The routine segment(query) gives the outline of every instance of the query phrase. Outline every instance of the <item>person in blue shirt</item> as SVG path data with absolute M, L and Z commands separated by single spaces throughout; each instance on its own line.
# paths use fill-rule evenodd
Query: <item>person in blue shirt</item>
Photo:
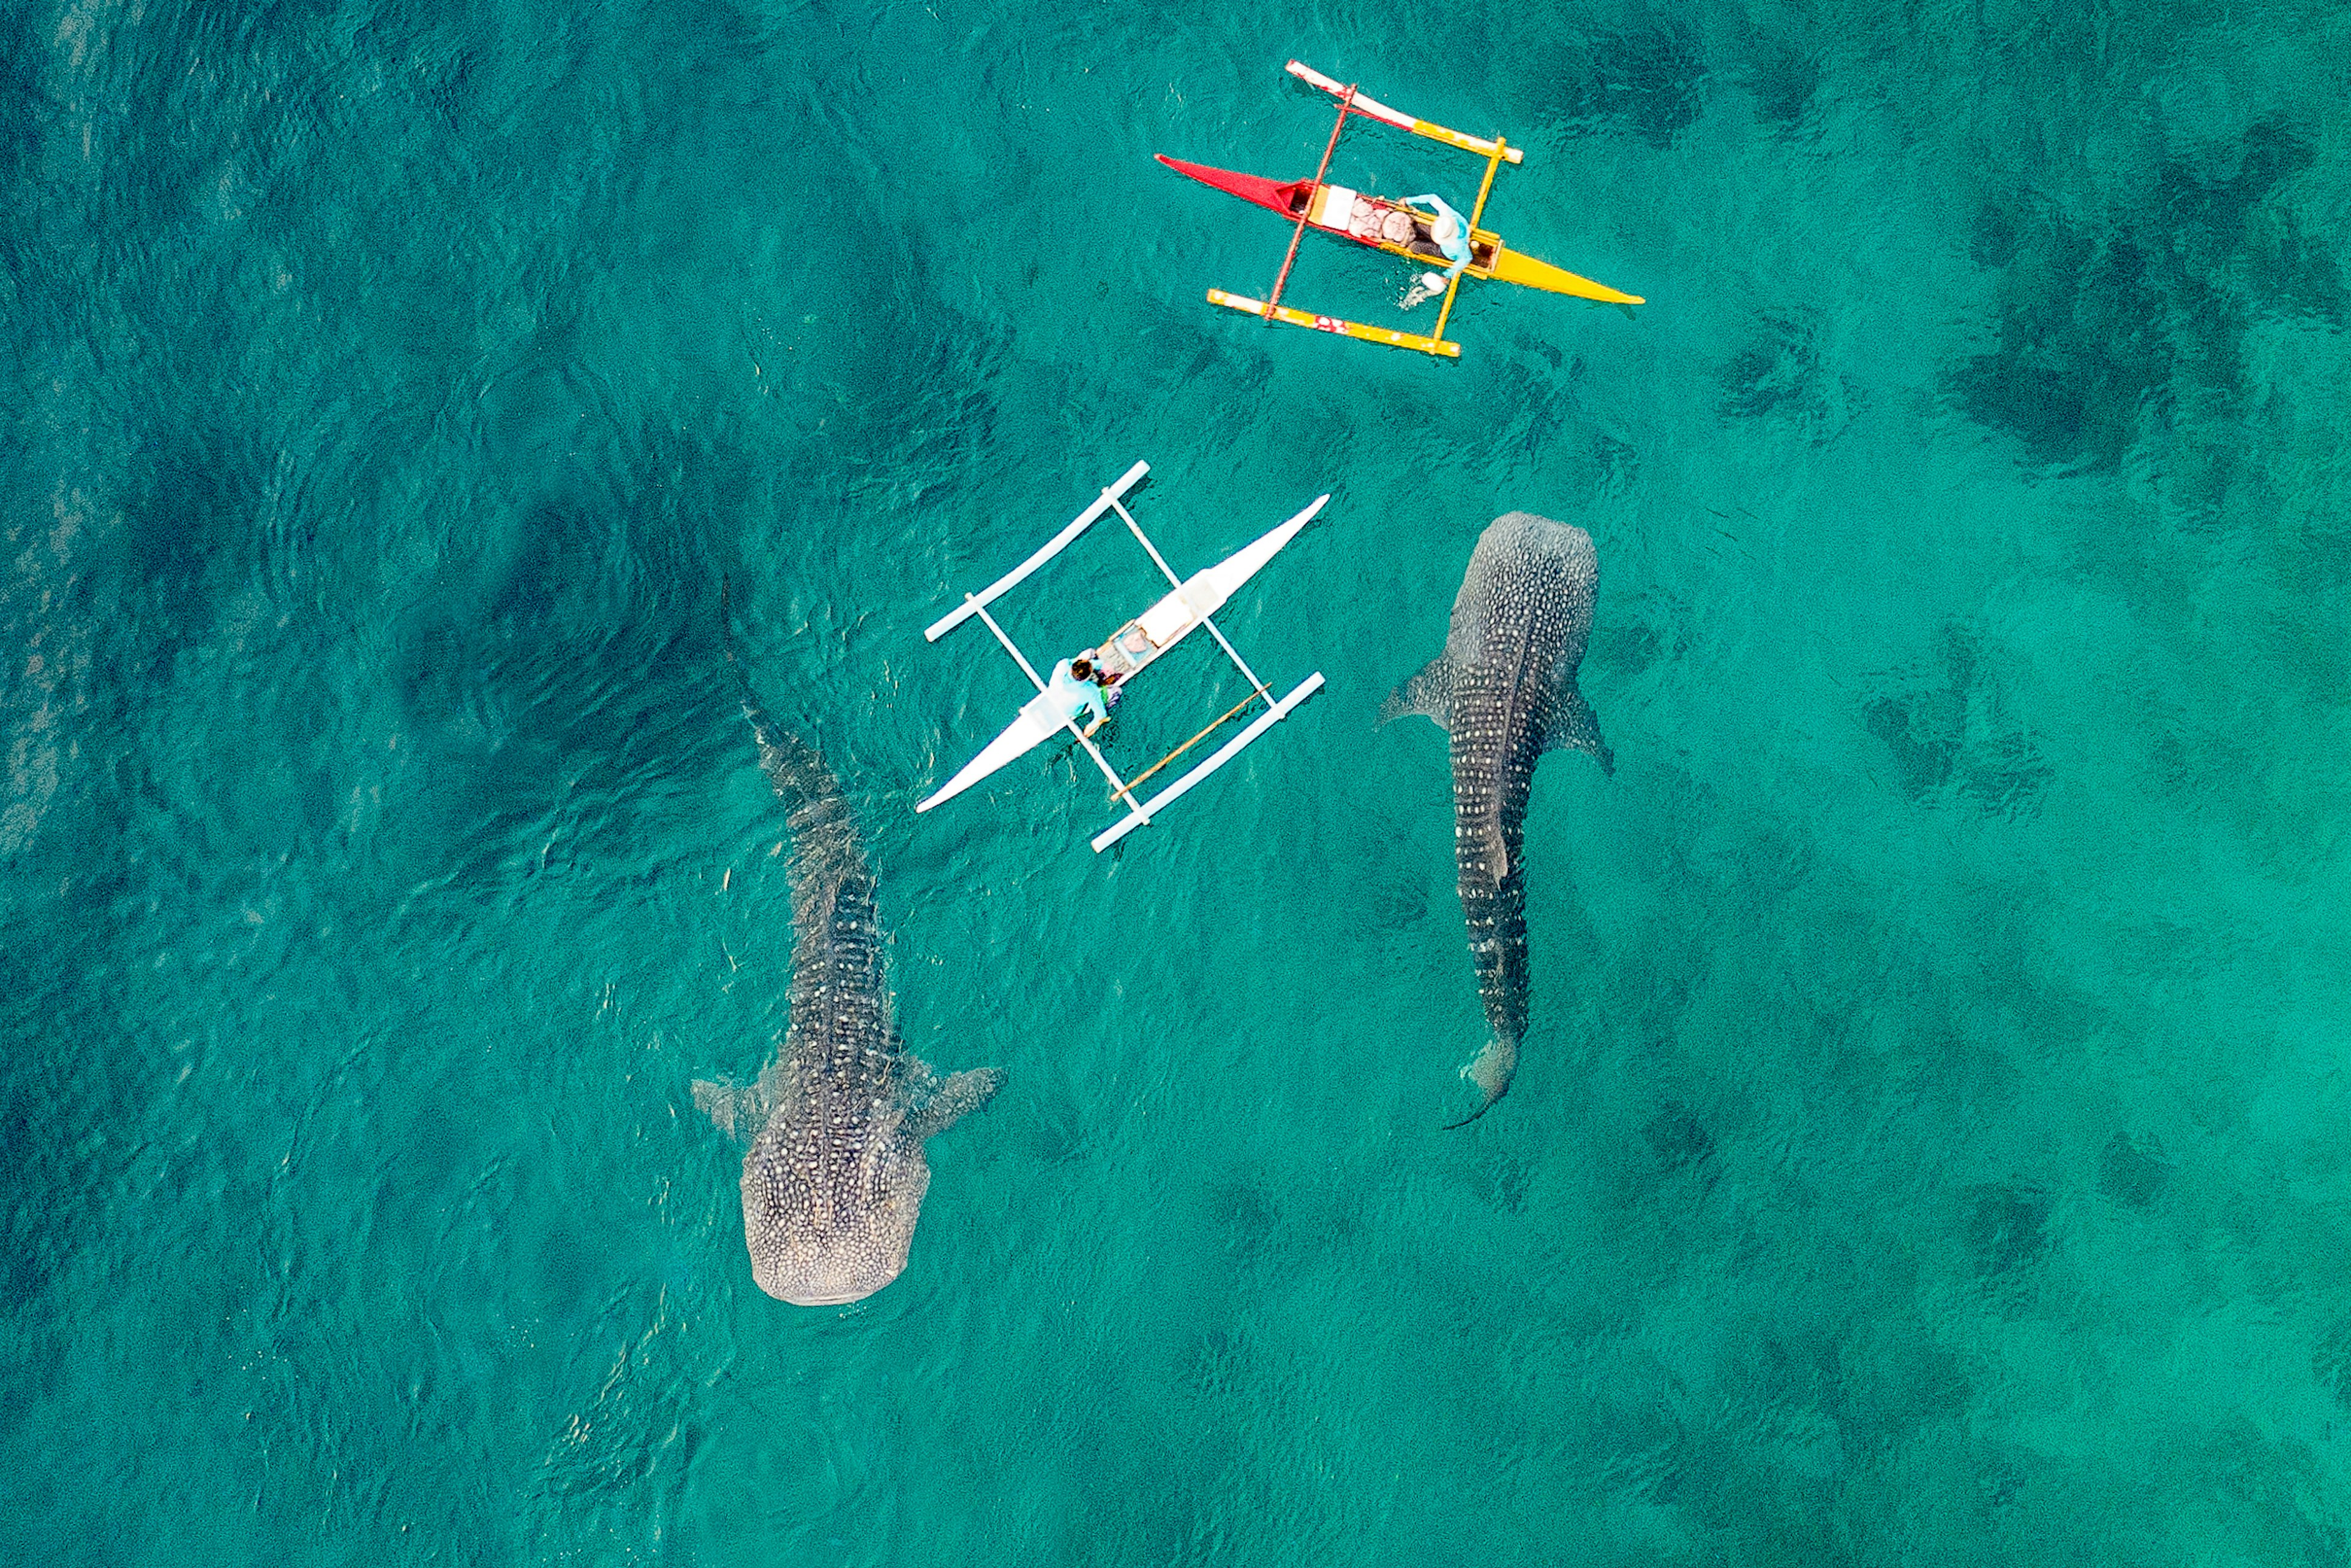
M 1450 265 L 1445 277 L 1448 281 L 1470 262 L 1469 226 L 1466 220 L 1437 194 L 1431 193 L 1405 198 L 1407 204 L 1427 204 L 1437 214 L 1431 225 L 1431 237 Z
M 1054 665 L 1046 694 L 1054 699 L 1061 712 L 1072 722 L 1087 712 L 1092 716 L 1081 732 L 1090 737 L 1109 716 L 1091 661 L 1083 655 L 1060 661 Z
M 1430 237 L 1450 264 L 1445 274 L 1425 273 L 1418 278 L 1405 302 L 1406 309 L 1443 291 L 1472 259 L 1469 224 L 1440 196 L 1430 192 L 1404 199 L 1409 204 L 1426 204 L 1437 214 L 1430 225 Z

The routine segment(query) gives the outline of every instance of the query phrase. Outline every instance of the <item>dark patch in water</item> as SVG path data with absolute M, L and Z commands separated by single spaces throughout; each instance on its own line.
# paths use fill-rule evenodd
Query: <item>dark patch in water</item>
M 1788 312 L 1771 310 L 1759 315 L 1751 341 L 1727 364 L 1720 377 L 1724 386 L 1723 413 L 1739 417 L 1757 417 L 1802 395 L 1817 372 L 1812 343 L 1816 323 Z
M 1758 314 L 1748 343 L 1719 372 L 1723 392 L 1720 407 L 1724 416 L 1750 419 L 1776 415 L 1797 423 L 1814 444 L 1830 438 L 1845 427 L 1855 389 L 1825 368 L 1820 346 L 1820 319 L 1817 311 L 1768 310 Z
M 2008 815 L 2031 805 L 2053 772 L 2040 758 L 2036 746 L 2020 730 L 2009 728 L 1986 736 L 1961 780 L 1960 791 L 1982 810 L 1994 815 Z
M 1864 708 L 1868 729 L 1887 746 L 1896 761 L 1905 792 L 1917 799 L 1938 788 L 1949 779 L 1958 754 L 1958 718 L 1949 692 L 1903 694 L 1873 699 Z
M 1370 891 L 1370 925 L 1373 929 L 1384 932 L 1402 931 L 1420 925 L 1428 915 L 1427 886 L 1418 880 L 1405 880 L 1397 867 L 1395 874 L 1374 884 Z
M 1972 358 L 1951 380 L 1970 417 L 2017 434 L 2038 461 L 2113 468 L 2138 436 L 2143 413 L 2168 419 L 2176 352 L 2162 327 L 2168 303 L 2144 252 L 2126 239 L 2097 239 L 2058 218 L 2049 218 L 2022 247 L 2003 277 L 1999 350 Z
M 2187 161 L 2168 159 L 2158 178 L 2157 207 L 2164 228 L 2177 235 L 2177 248 L 2184 263 L 2192 269 L 2215 270 L 2226 267 L 2251 241 L 2256 211 L 2283 182 L 2310 168 L 2317 161 L 2314 149 L 2274 122 L 2261 122 L 2245 132 L 2236 171 L 2225 176 L 2210 176 Z
M 2103 1149 L 2099 1157 L 2098 1190 L 2107 1197 L 2131 1207 L 2144 1207 L 2157 1197 L 2168 1180 L 2171 1167 L 2159 1143 L 2151 1137 L 2117 1132 Z
M 1596 430 L 1590 434 L 1585 445 L 1586 452 L 1599 476 L 1595 488 L 1604 493 L 1621 494 L 1632 486 L 1638 476 L 1639 465 L 1637 455 L 1630 444 Z
M 1756 99 L 1758 117 L 1785 131 L 1795 128 L 1804 118 L 1820 86 L 1822 69 L 1819 57 L 1783 38 L 1767 38 L 1756 46 L 1748 80 Z
M 249 535 L 260 512 L 266 461 L 249 433 L 216 428 L 186 427 L 169 430 L 155 455 L 152 480 L 141 501 L 125 510 L 126 541 L 132 572 L 169 605 L 195 588 L 208 573 L 229 567 L 235 554 L 230 544 Z
M 57 1215 L 68 1207 L 49 1190 L 66 1186 L 64 1173 L 68 1167 L 52 1138 L 40 1134 L 44 1108 L 22 1103 L 26 1098 L 9 1085 L 0 1091 L 0 1191 L 9 1199 L 0 1223 L 0 1299 L 19 1309 L 40 1299 L 57 1276 L 67 1250 L 57 1239 Z
M 1528 41 L 1505 62 L 1505 68 L 1522 72 L 1540 105 L 1531 111 L 1537 122 L 1578 121 L 1591 128 L 1628 130 L 1656 148 L 1668 148 L 1702 113 L 1708 69 L 1698 37 L 1686 25 L 1672 22 L 1595 35 L 1579 46 L 1571 34 L 1554 33 Z
M 1976 218 L 1970 252 L 1979 265 L 2000 270 L 1999 348 L 1970 359 L 1947 382 L 1970 417 L 2019 437 L 2036 462 L 2112 470 L 2143 436 L 2195 440 L 2194 450 L 2166 454 L 2189 506 L 2210 504 L 2224 493 L 2241 458 L 2236 431 L 2248 408 L 2241 343 L 2252 314 L 2281 306 L 2340 323 L 2350 298 L 2329 249 L 2306 238 L 2293 213 L 2271 200 L 2280 185 L 2315 162 L 2313 147 L 2280 125 L 2267 121 L 2248 131 L 2225 172 L 2177 158 L 2164 162 L 2145 208 L 2077 220 L 2031 198 L 1988 208 Z M 2184 403 L 2201 436 L 2173 429 L 2174 413 Z
M 1249 1371 L 1247 1348 L 1239 1335 L 1229 1328 L 1217 1327 L 1202 1330 L 1192 1336 L 1183 1354 L 1179 1375 L 1183 1384 L 1197 1394 L 1212 1396 L 1228 1395 L 1247 1385 Z
M 1532 1175 L 1525 1161 L 1498 1156 L 1479 1162 L 1470 1167 L 1468 1176 L 1471 1188 L 1481 1201 L 1514 1215 L 1522 1212 L 1531 1191 Z
M 678 758 L 711 743 L 714 693 L 703 674 L 716 658 L 701 598 L 723 570 L 709 552 L 707 518 L 738 514 L 758 471 L 747 455 L 650 423 L 634 432 L 591 429 L 592 456 L 520 505 L 528 526 L 486 535 L 481 549 L 453 549 L 441 564 L 433 589 L 402 617 L 389 682 L 401 705 L 402 744 L 424 772 L 402 801 L 396 834 L 425 860 L 476 883 L 565 869 L 600 843 L 632 843 L 644 814 L 664 811 L 661 783 Z M 590 812 L 580 805 L 608 795 L 628 809 Z
M 1573 406 L 1573 397 L 1565 382 L 1556 374 L 1537 374 L 1520 362 L 1507 361 L 1496 372 L 1498 385 L 1489 407 L 1506 413 L 1503 423 L 1491 433 L 1491 450 L 1513 453 L 1532 465 L 1557 434 Z
M 1656 148 L 1666 149 L 1696 120 L 1703 108 L 1703 89 L 1708 74 L 1701 47 L 1691 32 L 1678 24 L 1667 24 L 1604 37 L 1592 52 L 1591 73 L 1581 105 L 1584 117 L 1616 120 L 1626 125 Z
M 1922 1334 L 1898 1338 L 1876 1357 L 1867 1378 L 1850 1379 L 1870 1388 L 1872 1404 L 1895 1426 L 1907 1427 L 1926 1419 L 1948 1419 L 1963 1415 L 1973 1394 L 1966 1363 L 1956 1354 Z
M 843 451 L 874 455 L 858 464 L 849 481 L 850 494 L 870 502 L 874 487 L 886 487 L 888 500 L 935 503 L 987 470 L 987 455 L 995 447 L 998 406 L 992 384 L 1007 360 L 1008 333 L 939 306 L 910 284 L 905 291 L 921 303 L 893 303 L 892 323 L 871 329 L 882 365 L 850 367 L 843 377 L 851 387 L 845 430 L 839 420 L 825 450 L 837 461 Z
M 1584 669 L 1627 679 L 1644 673 L 1660 658 L 1672 654 L 1656 630 L 1646 624 L 1595 627 L 1589 639 Z
M 2006 267 L 2015 259 L 2020 241 L 2015 212 L 2012 208 L 1988 204 L 1978 210 L 1970 232 L 1970 256 L 1974 265 L 1988 268 Z
M 1965 1196 L 1964 1235 L 1980 1274 L 1987 1277 L 2006 1275 L 2041 1260 L 2051 1245 L 2046 1228 L 2052 1203 L 2045 1192 L 2029 1184 L 1986 1184 L 1969 1188 Z
M 1211 1185 L 1206 1195 L 1211 1216 L 1229 1249 L 1245 1258 L 1259 1254 L 1272 1236 L 1280 1218 L 1271 1201 L 1259 1186 L 1245 1181 L 1227 1181 Z
M 24 175 L 43 135 L 56 117 L 58 107 L 33 62 L 45 58 L 37 30 L 34 6 L 0 14 L 0 175 L 7 176 L 11 188 L 25 191 Z M 25 250 L 12 244 L 0 250 L 0 263 L 14 271 L 22 265 Z M 23 230 L 37 226 L 20 218 Z
M 1946 626 L 1937 674 L 1906 681 L 1863 704 L 1865 727 L 1888 747 L 1905 795 L 1922 802 L 1948 788 L 1989 812 L 2003 815 L 2029 807 L 2051 776 L 2029 734 L 2008 717 L 1989 663 L 1977 638 L 1960 627 Z
M 1095 1151 L 1096 1134 L 1065 1082 L 1055 1080 L 1032 1088 L 1025 1098 L 1024 1128 L 1029 1153 L 1042 1166 L 1072 1165 L 1091 1157 Z
M 1643 1129 L 1643 1138 L 1660 1173 L 1669 1175 L 1699 1167 L 1713 1159 L 1715 1141 L 1689 1107 L 1678 1102 L 1668 1102 L 1651 1117 Z
M 2351 1411 L 2351 1317 L 2338 1322 L 2322 1336 L 2314 1349 L 2312 1364 L 2314 1376 L 2346 1411 Z

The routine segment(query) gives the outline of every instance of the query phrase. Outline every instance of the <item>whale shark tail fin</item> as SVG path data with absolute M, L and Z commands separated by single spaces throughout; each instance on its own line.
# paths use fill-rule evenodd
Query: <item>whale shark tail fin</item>
M 799 736 L 777 724 L 754 691 L 747 669 L 736 647 L 732 628 L 731 581 L 722 575 L 720 608 L 723 653 L 737 684 L 739 703 L 758 741 L 762 768 L 778 794 L 792 809 L 805 804 L 830 805 L 839 798 L 839 785 L 814 747 Z
M 1462 1069 L 1462 1075 L 1479 1085 L 1485 1094 L 1482 1103 L 1469 1115 L 1446 1126 L 1446 1131 L 1460 1128 L 1479 1120 L 1509 1092 L 1518 1062 L 1518 1042 L 1498 1035 L 1489 1040 L 1475 1060 Z
M 1554 698 L 1554 708 L 1546 740 L 1546 749 L 1570 746 L 1589 752 L 1599 761 L 1605 774 L 1614 775 L 1613 753 L 1602 738 L 1596 716 L 1571 677 Z
M 747 668 L 736 647 L 732 628 L 731 581 L 722 575 L 720 610 L 723 653 L 736 682 L 741 709 L 753 728 L 762 770 L 785 809 L 795 848 L 792 874 L 796 885 L 813 897 L 816 890 L 835 889 L 850 879 L 871 883 L 861 838 L 837 779 L 812 744 L 774 720 L 752 687 Z
M 1453 668 L 1447 657 L 1441 653 L 1390 695 L 1384 703 L 1378 719 L 1383 725 L 1408 714 L 1424 715 L 1449 732 L 1452 720 L 1453 693 Z

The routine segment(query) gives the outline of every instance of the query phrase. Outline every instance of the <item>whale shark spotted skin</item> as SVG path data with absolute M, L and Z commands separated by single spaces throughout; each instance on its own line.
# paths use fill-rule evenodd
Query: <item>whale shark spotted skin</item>
M 795 934 L 787 1031 L 778 1054 L 750 1086 L 697 1081 L 693 1098 L 722 1131 L 749 1141 L 740 1176 L 746 1238 L 756 1282 L 771 1296 L 799 1305 L 845 1304 L 879 1291 L 903 1270 L 929 1177 L 924 1141 L 988 1101 L 1003 1082 L 1000 1069 L 969 1070 L 942 1080 L 905 1049 L 893 1022 L 872 875 L 856 826 L 834 778 L 813 747 L 774 723 L 753 693 L 731 643 L 726 643 L 767 778 L 786 805 L 792 845 L 789 872 Z
M 1484 1102 L 1459 1126 L 1485 1113 L 1509 1090 L 1528 1018 L 1528 981 L 1521 838 L 1528 795 L 1535 765 L 1548 748 L 1569 745 L 1589 751 L 1612 773 L 1614 763 L 1575 681 L 1591 629 L 1597 585 L 1596 552 L 1584 529 L 1514 511 L 1491 522 L 1475 546 L 1455 601 L 1445 651 L 1386 699 L 1382 722 L 1407 713 L 1425 714 L 1448 731 L 1456 816 L 1458 882 L 1491 1040 L 1465 1072 L 1485 1092 Z

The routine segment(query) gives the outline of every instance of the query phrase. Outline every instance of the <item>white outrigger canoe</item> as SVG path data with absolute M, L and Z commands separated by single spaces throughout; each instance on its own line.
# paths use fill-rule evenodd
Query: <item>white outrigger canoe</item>
M 1091 841 L 1097 853 L 1114 843 L 1195 787 L 1322 687 L 1323 678 L 1317 671 L 1278 700 L 1217 626 L 1213 616 L 1321 511 L 1330 497 L 1323 495 L 1278 527 L 1217 564 L 1179 580 L 1121 499 L 1149 470 L 1140 460 L 1069 525 L 1018 567 L 925 630 L 931 643 L 974 615 L 985 622 L 1026 674 L 1037 692 L 996 737 L 915 810 L 923 812 L 963 792 L 1058 734 L 1071 734 L 1094 759 L 1128 812 Z M 1172 591 L 1089 653 L 1113 676 L 1108 690 L 1122 686 L 1196 629 L 1205 626 L 1250 685 L 1250 696 L 1129 782 L 1122 779 L 1091 738 L 1048 693 L 1046 682 L 986 608 L 1065 549 L 1096 521 L 1113 510 L 1119 515 L 1171 583 Z M 1261 700 L 1266 708 L 1238 734 L 1148 800 L 1137 800 L 1136 788 L 1228 720 Z

